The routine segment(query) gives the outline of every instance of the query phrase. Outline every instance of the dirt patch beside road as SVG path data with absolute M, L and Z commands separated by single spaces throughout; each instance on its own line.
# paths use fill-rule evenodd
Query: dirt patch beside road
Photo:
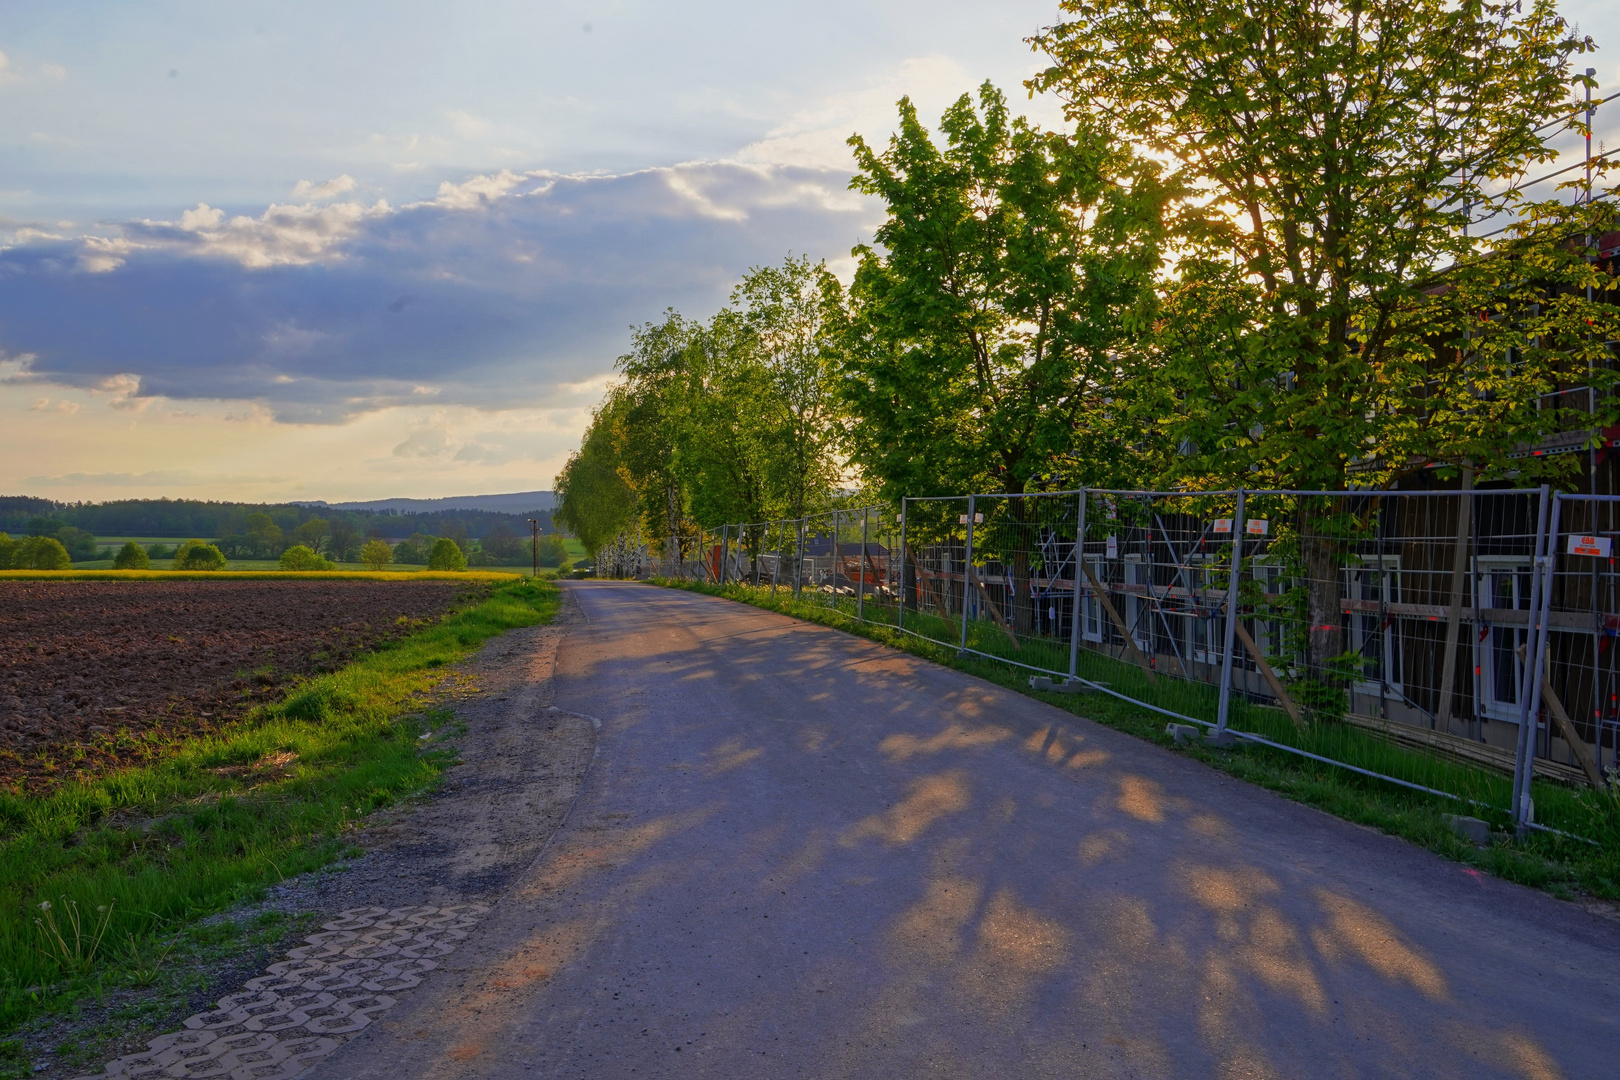
M 278 696 L 293 679 L 338 668 L 355 654 L 413 630 L 447 612 L 460 597 L 483 587 L 459 582 L 279 581 L 219 581 L 47 583 L 0 581 L 0 786 L 37 792 L 67 779 L 150 758 L 173 736 L 203 732 L 241 715 L 261 700 Z

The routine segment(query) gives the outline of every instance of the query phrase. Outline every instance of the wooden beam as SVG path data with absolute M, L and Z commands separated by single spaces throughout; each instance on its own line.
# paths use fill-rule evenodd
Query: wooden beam
M 1541 684 L 1541 695 L 1550 715 L 1571 748 L 1588 781 L 1597 790 L 1604 790 L 1606 786 L 1605 780 L 1589 748 L 1579 734 L 1556 694 L 1551 688 L 1544 663 Z M 1517 651 L 1522 664 L 1525 655 L 1525 646 L 1521 645 Z
M 1124 640 L 1128 652 L 1143 671 L 1150 683 L 1156 685 L 1157 679 L 1149 661 L 1137 646 L 1131 633 L 1092 571 L 1082 558 L 1081 566 L 1093 591 L 1105 609 Z
M 1244 626 L 1240 617 L 1235 623 L 1234 629 L 1244 647 L 1255 661 L 1257 666 L 1268 685 L 1296 726 L 1302 731 L 1306 729 L 1306 724 L 1298 707 L 1286 690 Z
M 987 589 L 974 568 L 969 565 L 968 572 L 969 578 L 978 591 L 994 620 L 1006 635 L 1015 650 L 1021 650 L 1021 645 L 1009 624 L 989 595 Z

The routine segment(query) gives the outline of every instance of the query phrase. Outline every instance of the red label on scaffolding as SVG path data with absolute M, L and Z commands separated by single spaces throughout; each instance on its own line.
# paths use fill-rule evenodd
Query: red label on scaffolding
M 1592 556 L 1602 558 L 1610 558 L 1612 548 L 1612 540 L 1607 537 L 1573 535 L 1569 537 L 1568 554 Z
M 1264 536 L 1269 534 L 1269 521 L 1266 519 L 1251 519 L 1246 522 L 1246 532 L 1250 535 Z
M 1106 558 L 1111 559 L 1118 559 L 1118 542 L 1116 536 L 1111 535 L 1106 538 Z
M 1233 519 L 1227 518 L 1216 518 L 1212 527 L 1212 532 L 1231 534 L 1233 525 Z

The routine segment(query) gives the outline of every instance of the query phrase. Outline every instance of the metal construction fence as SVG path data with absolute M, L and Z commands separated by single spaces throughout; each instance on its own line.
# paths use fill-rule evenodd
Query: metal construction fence
M 780 592 L 855 621 L 883 625 L 1028 671 L 1038 687 L 1113 696 L 1205 733 L 1218 744 L 1257 743 L 1441 797 L 1465 811 L 1505 814 L 1515 826 L 1583 834 L 1597 811 L 1591 790 L 1611 787 L 1620 765 L 1620 590 L 1611 549 L 1620 528 L 1620 497 L 1555 494 L 1544 488 L 1449 491 L 1283 491 L 1155 492 L 1106 490 L 907 498 L 898 506 L 859 506 L 796 519 L 722 526 L 682 544 L 680 561 L 666 559 L 665 573 Z

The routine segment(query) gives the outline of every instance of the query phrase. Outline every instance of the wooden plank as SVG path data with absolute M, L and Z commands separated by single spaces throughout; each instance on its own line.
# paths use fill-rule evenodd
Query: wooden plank
M 1081 564 L 1092 590 L 1104 607 L 1124 640 L 1128 652 L 1143 671 L 1151 684 L 1156 685 L 1157 679 L 1149 661 L 1137 646 L 1133 636 L 1088 565 L 1082 559 Z
M 1603 790 L 1606 786 L 1603 776 L 1590 751 L 1567 714 L 1560 700 L 1552 689 L 1546 674 L 1545 660 L 1541 682 L 1541 695 L 1548 712 L 1568 743 L 1589 783 L 1596 789 Z M 1525 646 L 1521 645 L 1516 649 L 1521 665 L 1525 659 Z
M 969 566 L 967 570 L 972 582 L 995 621 L 1005 634 L 1013 646 L 1015 650 L 1021 650 L 1021 645 L 1008 622 L 990 596 L 983 582 L 974 567 Z
M 1303 731 L 1307 726 L 1298 707 L 1286 690 L 1244 626 L 1240 618 L 1234 624 L 1235 632 L 1250 655 L 1275 696 L 1298 728 Z

